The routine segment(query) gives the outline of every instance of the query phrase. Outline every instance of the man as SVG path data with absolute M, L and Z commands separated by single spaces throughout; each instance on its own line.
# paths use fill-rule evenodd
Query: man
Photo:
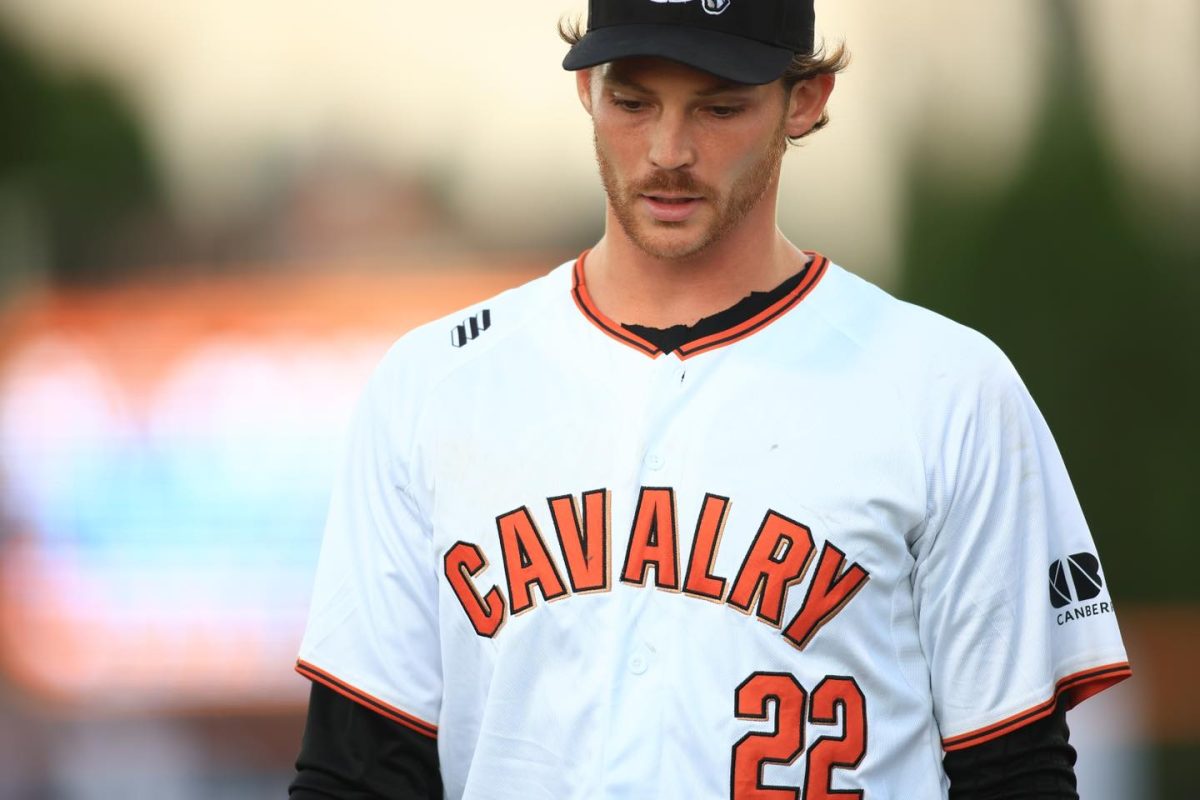
M 1095 549 L 1049 431 L 1008 361 L 982 336 L 887 295 L 785 238 L 775 225 L 780 163 L 789 142 L 820 128 L 843 56 L 814 54 L 812 0 L 592 0 L 587 35 L 566 31 L 580 101 L 593 121 L 599 167 L 608 198 L 605 235 L 589 252 L 545 277 L 403 337 L 387 356 L 366 391 L 332 504 L 299 671 L 315 682 L 292 798 L 802 798 L 1075 797 L 1065 709 L 1130 674 Z

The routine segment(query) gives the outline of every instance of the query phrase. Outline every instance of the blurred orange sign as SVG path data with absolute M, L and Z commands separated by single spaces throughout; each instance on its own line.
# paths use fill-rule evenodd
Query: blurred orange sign
M 0 666 L 12 680 L 40 696 L 100 707 L 156 707 L 287 703 L 300 699 L 305 688 L 290 671 L 303 627 L 328 493 L 345 426 L 358 393 L 387 346 L 404 331 L 534 276 L 529 269 L 482 270 L 460 267 L 428 274 L 231 280 L 202 286 L 143 288 L 31 298 L 0 316 L 0 491 L 5 512 L 0 528 Z

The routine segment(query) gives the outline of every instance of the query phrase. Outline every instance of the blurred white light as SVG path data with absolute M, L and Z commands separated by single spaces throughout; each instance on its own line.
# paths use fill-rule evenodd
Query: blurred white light
M 0 639 L 18 679 L 71 699 L 106 705 L 251 701 L 259 703 L 291 698 L 301 686 L 287 672 L 301 633 L 328 493 L 352 405 L 388 339 L 335 333 L 319 338 L 294 335 L 209 338 L 180 354 L 150 387 L 135 387 L 120 379 L 122 364 L 65 337 L 45 336 L 18 349 L 0 375 L 0 462 L 3 466 L 3 503 L 16 537 L 0 543 Z

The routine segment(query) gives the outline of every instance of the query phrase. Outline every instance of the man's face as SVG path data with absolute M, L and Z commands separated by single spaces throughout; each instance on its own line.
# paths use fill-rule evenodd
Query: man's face
M 593 70 L 589 89 L 598 164 L 613 213 L 628 238 L 649 255 L 664 259 L 683 259 L 704 251 L 742 223 L 777 187 L 780 164 L 787 145 L 787 95 L 778 84 L 755 86 L 734 84 L 674 62 L 658 59 L 627 59 Z

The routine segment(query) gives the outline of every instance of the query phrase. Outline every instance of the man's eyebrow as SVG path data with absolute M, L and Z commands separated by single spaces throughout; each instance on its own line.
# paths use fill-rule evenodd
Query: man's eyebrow
M 604 77 L 605 83 L 614 86 L 635 91 L 644 94 L 652 94 L 651 90 L 622 75 L 610 69 Z
M 752 90 L 754 87 L 748 84 L 732 82 L 723 82 L 703 91 L 697 92 L 697 96 L 708 97 L 728 93 L 733 93 Z
M 609 85 L 634 91 L 642 94 L 653 95 L 653 91 L 645 87 L 613 70 L 609 70 L 604 77 L 605 82 Z M 695 93 L 697 97 L 709 97 L 732 92 L 748 91 L 754 89 L 752 85 L 728 81 L 723 81 L 707 89 Z

